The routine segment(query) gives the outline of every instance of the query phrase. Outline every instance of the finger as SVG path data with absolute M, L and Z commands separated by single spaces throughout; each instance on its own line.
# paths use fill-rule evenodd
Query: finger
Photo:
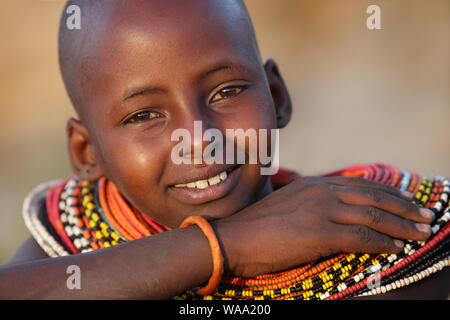
M 351 205 L 345 205 L 342 209 L 341 214 L 337 214 L 334 220 L 336 223 L 350 225 L 364 225 L 376 231 L 390 236 L 394 238 L 420 241 L 428 239 L 431 234 L 431 229 L 430 225 L 421 223 L 415 223 L 410 220 L 404 219 L 385 211 L 384 210 L 369 206 Z
M 342 226 L 342 232 L 338 233 L 340 234 L 339 244 L 342 248 L 340 249 L 346 252 L 354 252 L 377 253 L 397 253 L 401 251 L 404 245 L 403 241 L 389 237 L 389 236 L 380 233 L 362 225 L 352 225 L 350 226 Z
M 362 205 L 374 207 L 383 210 L 401 217 L 407 219 L 422 223 L 431 223 L 434 219 L 434 214 L 430 209 L 422 208 L 411 202 L 399 198 L 383 191 L 373 188 L 351 187 L 335 186 L 335 190 L 339 198 L 343 203 L 353 205 Z
M 324 179 L 329 183 L 341 186 L 349 186 L 370 188 L 374 188 L 385 192 L 409 201 L 413 200 L 414 196 L 412 193 L 405 191 L 399 190 L 398 188 L 371 180 L 358 177 L 328 177 Z

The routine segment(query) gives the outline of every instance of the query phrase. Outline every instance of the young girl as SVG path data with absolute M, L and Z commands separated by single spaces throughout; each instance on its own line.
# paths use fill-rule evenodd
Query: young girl
M 83 18 L 80 30 L 70 30 L 61 22 L 59 40 L 60 65 L 66 88 L 79 118 L 67 122 L 68 148 L 74 175 L 63 181 L 45 183 L 34 190 L 24 203 L 24 219 L 33 236 L 24 242 L 10 263 L 0 269 L 0 294 L 2 298 L 113 298 L 244 298 L 340 298 L 357 294 L 377 294 L 400 288 L 427 277 L 448 265 L 448 180 L 442 178 L 428 179 L 385 165 L 357 166 L 318 177 L 296 177 L 293 172 L 282 170 L 272 177 L 261 175 L 261 163 L 206 163 L 195 158 L 195 150 L 205 151 L 211 142 L 192 138 L 189 151 L 184 150 L 180 157 L 192 160 L 189 164 L 175 164 L 171 155 L 177 142 L 172 139 L 173 130 L 183 128 L 194 135 L 194 121 L 202 121 L 202 128 L 225 132 L 229 129 L 253 130 L 282 128 L 288 124 L 292 110 L 289 95 L 274 60 L 262 63 L 248 14 L 240 1 L 136 1 L 92 1 L 68 2 L 80 6 Z M 72 266 L 81 272 L 81 289 L 69 289 L 66 270 Z M 214 141 L 231 144 L 249 156 L 252 152 L 246 141 Z M 426 296 L 439 296 L 448 289 L 440 284 Z

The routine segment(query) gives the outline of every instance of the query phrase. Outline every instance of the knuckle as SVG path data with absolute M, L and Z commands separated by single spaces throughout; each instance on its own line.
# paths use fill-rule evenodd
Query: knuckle
M 302 191 L 306 193 L 306 192 L 315 194 L 325 192 L 329 189 L 327 187 L 323 182 L 316 180 L 311 180 L 313 181 L 309 181 L 302 187 Z
M 383 216 L 381 212 L 375 208 L 373 207 L 369 207 L 366 209 L 366 213 L 371 224 L 378 225 L 383 223 Z
M 383 202 L 385 198 L 383 194 L 383 193 L 373 189 L 369 189 L 365 192 L 367 192 L 367 196 L 375 202 L 373 203 L 379 204 Z
M 364 243 L 368 243 L 372 241 L 372 237 L 369 228 L 366 227 L 361 225 L 360 225 L 353 227 L 353 231 L 354 235 L 358 238 L 358 240 Z

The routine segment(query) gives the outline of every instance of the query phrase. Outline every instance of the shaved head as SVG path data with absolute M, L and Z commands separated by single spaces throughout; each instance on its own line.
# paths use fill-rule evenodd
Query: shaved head
M 65 86 L 70 99 L 78 115 L 81 116 L 80 111 L 85 99 L 83 89 L 89 82 L 89 69 L 92 62 L 92 56 L 93 48 L 91 47 L 95 38 L 95 27 L 100 24 L 94 17 L 94 13 L 99 6 L 101 1 L 85 1 L 80 0 L 76 1 L 68 1 L 65 6 L 60 20 L 58 39 L 58 49 L 59 65 Z M 75 4 L 81 8 L 83 28 L 79 29 L 69 29 L 66 24 L 67 15 L 66 11 L 69 6 Z
M 67 92 L 76 111 L 81 121 L 87 124 L 87 118 L 86 109 L 93 109 L 91 98 L 94 89 L 93 82 L 94 78 L 101 76 L 102 70 L 101 65 L 106 56 L 114 54 L 114 43 L 117 39 L 112 35 L 120 34 L 122 38 L 129 36 L 130 53 L 133 49 L 133 39 L 140 36 L 135 32 L 138 28 L 137 24 L 147 21 L 144 27 L 140 26 L 139 34 L 146 32 L 150 35 L 158 32 L 163 33 L 167 31 L 169 25 L 176 25 L 180 28 L 186 28 L 186 38 L 203 36 L 199 34 L 189 34 L 188 24 L 204 25 L 205 33 L 208 29 L 208 24 L 215 23 L 229 30 L 230 37 L 234 37 L 236 42 L 246 49 L 248 55 L 252 55 L 262 64 L 252 24 L 248 12 L 242 0 L 230 0 L 226 1 L 214 0 L 210 1 L 204 0 L 110 0 L 72 0 L 67 2 L 62 14 L 60 22 L 58 42 L 60 69 Z M 66 11 L 70 5 L 77 5 L 81 12 L 81 29 L 71 29 L 66 27 L 66 21 L 69 16 Z M 167 46 L 175 45 L 168 32 Z M 183 55 L 180 51 L 180 61 L 184 60 Z M 191 50 L 197 50 L 194 46 Z

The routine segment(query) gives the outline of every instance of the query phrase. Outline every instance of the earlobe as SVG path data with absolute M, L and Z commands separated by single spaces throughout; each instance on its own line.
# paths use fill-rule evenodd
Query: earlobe
M 282 128 L 286 126 L 289 122 L 292 114 L 292 105 L 290 97 L 288 91 L 284 82 L 281 76 L 276 63 L 273 59 L 268 59 L 264 66 L 265 71 L 274 103 L 277 117 L 277 124 L 278 128 Z
M 94 181 L 101 177 L 103 173 L 98 164 L 94 155 L 88 130 L 78 119 L 70 118 L 67 122 L 66 129 L 68 140 L 68 151 L 73 173 L 83 180 L 89 180 Z

